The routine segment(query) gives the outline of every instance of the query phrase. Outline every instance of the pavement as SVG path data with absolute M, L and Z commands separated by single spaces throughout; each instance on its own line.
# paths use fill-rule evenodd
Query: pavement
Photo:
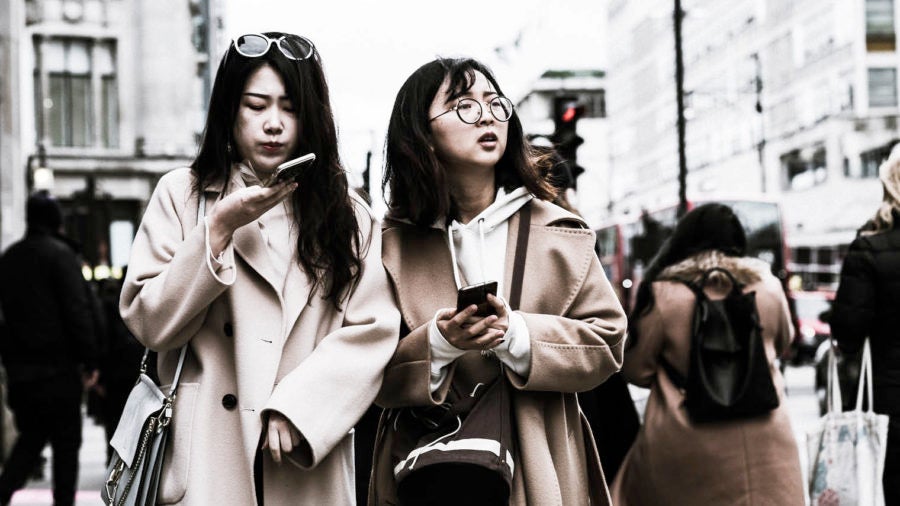
M 786 404 L 790 414 L 800 453 L 801 462 L 806 477 L 806 432 L 814 427 L 819 419 L 818 404 L 814 389 L 814 370 L 812 366 L 787 367 L 784 374 L 787 394 Z M 105 450 L 106 446 L 104 430 L 91 419 L 85 417 L 83 429 L 83 441 L 80 453 L 79 489 L 76 499 L 76 506 L 103 506 L 99 491 L 105 480 L 106 461 Z M 52 506 L 51 471 L 52 456 L 48 446 L 44 451 L 44 455 L 47 459 L 44 469 L 44 479 L 30 482 L 26 488 L 16 493 L 11 502 L 12 506 Z M 633 389 L 634 396 L 639 407 L 646 394 L 646 389 Z

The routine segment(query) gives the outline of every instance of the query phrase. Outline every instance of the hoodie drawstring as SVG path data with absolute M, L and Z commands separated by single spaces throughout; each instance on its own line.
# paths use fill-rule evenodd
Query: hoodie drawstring
M 455 244 L 453 234 L 454 227 L 452 224 L 447 227 L 448 240 L 448 244 L 450 251 L 453 267 L 454 279 L 458 290 L 462 288 L 462 284 L 459 271 L 455 249 Z M 484 269 L 485 267 L 485 258 L 484 254 L 485 244 L 484 218 L 479 218 L 478 225 L 480 239 L 479 250 L 481 277 L 482 283 L 487 281 Z M 458 227 L 455 229 L 459 230 L 462 228 Z

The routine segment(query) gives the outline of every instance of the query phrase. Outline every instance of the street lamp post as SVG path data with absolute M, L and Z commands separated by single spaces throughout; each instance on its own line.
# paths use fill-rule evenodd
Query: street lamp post
M 674 0 L 674 26 L 675 48 L 675 68 L 676 90 L 678 146 L 679 170 L 678 176 L 679 198 L 677 213 L 679 218 L 687 212 L 686 184 L 687 168 L 685 138 L 686 125 L 684 99 L 684 69 L 682 43 L 682 30 L 683 12 L 681 6 L 681 0 Z

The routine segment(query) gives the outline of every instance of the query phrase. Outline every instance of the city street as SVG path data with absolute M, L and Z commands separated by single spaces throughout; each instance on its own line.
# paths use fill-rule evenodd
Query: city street
M 805 447 L 806 431 L 813 427 L 819 417 L 817 400 L 814 391 L 814 369 L 810 366 L 788 367 L 785 372 L 788 398 L 787 405 L 791 415 L 805 473 L 806 459 Z M 102 427 L 95 425 L 92 419 L 85 418 L 83 441 L 80 456 L 81 463 L 77 506 L 103 506 L 99 492 L 105 478 L 105 441 Z M 44 472 L 45 480 L 31 482 L 28 487 L 14 495 L 12 506 L 44 506 L 52 504 L 50 451 L 48 446 L 44 454 L 48 459 Z

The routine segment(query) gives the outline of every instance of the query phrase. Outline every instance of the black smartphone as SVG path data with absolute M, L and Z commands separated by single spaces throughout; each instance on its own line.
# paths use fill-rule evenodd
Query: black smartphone
M 283 181 L 291 181 L 297 179 L 304 169 L 313 163 L 316 159 L 316 155 L 312 152 L 302 156 L 285 162 L 281 164 L 276 168 L 274 173 L 266 186 L 268 187 Z
M 475 313 L 476 316 L 486 316 L 496 314 L 494 307 L 487 301 L 487 295 L 491 294 L 496 296 L 498 284 L 496 281 L 490 281 L 461 288 L 458 290 L 457 305 L 457 311 L 460 311 L 473 304 L 477 305 L 478 309 Z

